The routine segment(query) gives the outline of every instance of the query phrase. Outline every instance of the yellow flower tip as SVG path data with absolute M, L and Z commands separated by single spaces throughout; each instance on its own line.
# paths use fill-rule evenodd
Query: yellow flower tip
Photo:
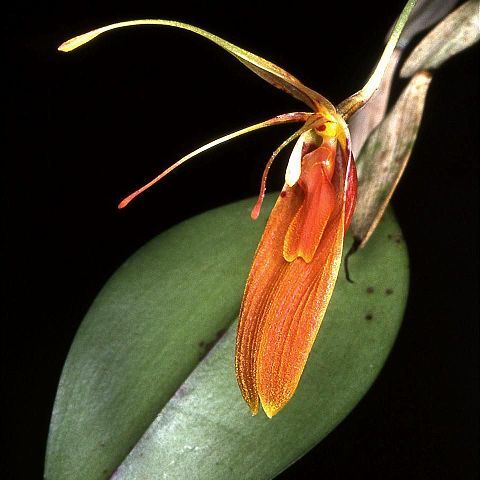
M 269 419 L 271 419 L 285 406 L 283 405 L 279 405 L 271 403 L 263 403 L 262 401 L 262 407 L 266 415 Z
M 59 51 L 65 52 L 69 52 L 87 43 L 96 37 L 102 32 L 95 30 L 84 34 L 80 35 L 70 39 L 62 43 L 58 48 Z
M 248 399 L 244 397 L 244 398 L 250 409 L 251 413 L 252 416 L 256 416 L 258 413 L 259 402 L 249 398 Z

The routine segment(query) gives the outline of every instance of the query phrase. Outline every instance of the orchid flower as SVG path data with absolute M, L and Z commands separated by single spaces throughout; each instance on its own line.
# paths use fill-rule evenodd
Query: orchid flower
M 199 28 L 183 23 L 166 20 L 139 20 L 123 22 L 103 27 L 73 38 L 63 43 L 58 50 L 68 52 L 113 29 L 137 25 L 152 25 L 169 26 L 187 30 L 207 38 L 227 51 L 264 80 L 285 91 L 308 106 L 313 112 L 295 112 L 283 114 L 224 136 L 197 149 L 179 160 L 155 178 L 120 202 L 119 208 L 125 207 L 130 201 L 176 168 L 201 152 L 239 136 L 262 128 L 286 123 L 299 122 L 304 123 L 274 151 L 267 163 L 262 177 L 259 198 L 251 213 L 253 219 L 258 218 L 265 192 L 267 175 L 273 160 L 287 145 L 296 140 L 290 156 L 285 176 L 285 184 L 272 211 L 256 252 L 247 282 L 241 307 L 237 335 L 235 361 L 237 379 L 242 395 L 255 416 L 260 404 L 269 418 L 282 409 L 294 394 L 329 303 L 340 267 L 344 237 L 354 212 L 357 184 L 355 164 L 351 150 L 350 135 L 346 120 L 369 100 L 378 87 L 403 27 L 415 3 L 410 0 L 400 16 L 373 74 L 363 88 L 336 107 L 325 98 L 276 65 Z

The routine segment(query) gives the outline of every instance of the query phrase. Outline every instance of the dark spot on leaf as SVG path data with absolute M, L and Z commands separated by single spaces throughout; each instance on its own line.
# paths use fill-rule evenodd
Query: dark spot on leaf
M 280 194 L 281 197 L 285 197 L 287 195 L 286 191 L 284 191 L 282 190 Z
M 395 233 L 397 234 L 388 234 L 387 237 L 388 239 L 393 241 L 398 244 L 402 243 L 403 239 L 401 234 L 399 233 Z
M 174 395 L 177 398 L 181 398 L 186 395 L 188 391 L 185 385 L 186 384 L 182 384 L 177 390 Z M 133 448 L 134 447 L 130 448 L 133 449 Z
M 369 295 L 370 294 L 374 293 L 374 288 L 370 286 L 366 289 L 366 291 Z
M 388 287 L 385 291 L 386 296 L 387 295 L 391 295 L 393 293 L 393 289 L 389 288 Z
M 370 313 L 368 313 L 365 317 L 366 320 L 371 320 L 373 319 L 373 315 Z
M 200 353 L 200 360 L 202 360 L 214 346 L 216 342 L 216 340 L 211 340 L 213 341 L 204 343 L 203 348 L 203 349 Z
M 226 328 L 217 331 L 215 339 L 209 342 L 203 341 L 199 342 L 199 346 L 202 350 L 200 354 L 200 361 L 204 358 L 217 342 L 225 333 L 226 332 Z

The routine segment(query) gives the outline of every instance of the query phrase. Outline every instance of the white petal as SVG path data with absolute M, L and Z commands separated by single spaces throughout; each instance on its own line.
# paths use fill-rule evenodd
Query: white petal
M 305 137 L 308 132 L 304 132 L 298 139 L 292 151 L 287 167 L 285 177 L 285 182 L 289 187 L 293 187 L 299 179 L 301 173 L 301 169 L 302 151 Z

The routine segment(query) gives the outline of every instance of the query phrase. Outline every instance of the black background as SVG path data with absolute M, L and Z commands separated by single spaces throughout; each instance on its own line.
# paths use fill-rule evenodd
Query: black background
M 97 26 L 131 18 L 169 18 L 196 24 L 279 64 L 336 103 L 361 87 L 381 50 L 384 36 L 402 7 L 402 1 L 386 2 L 374 9 L 337 2 L 294 2 L 284 7 L 278 2 L 137 2 L 125 6 L 115 2 L 51 2 L 9 7 L 4 17 L 5 89 L 2 207 L 3 249 L 2 353 L 6 457 L 1 478 L 41 478 L 49 418 L 61 369 L 73 336 L 93 298 L 114 270 L 145 242 L 169 226 L 212 207 L 256 194 L 265 159 L 293 128 L 279 127 L 247 136 L 203 155 L 119 213 L 116 202 L 178 157 L 217 136 L 283 112 L 305 109 L 302 105 L 260 80 L 220 49 L 189 33 L 151 27 L 114 33 L 70 55 L 56 52 L 59 42 Z M 434 76 L 412 161 L 392 201 L 408 245 L 411 261 L 411 289 L 404 323 L 392 353 L 376 383 L 347 419 L 313 450 L 279 477 L 284 480 L 298 478 L 476 478 L 478 437 L 478 248 L 478 50 L 477 46 L 448 61 Z M 285 156 L 273 167 L 269 189 L 281 187 Z M 397 95 L 405 82 L 399 80 L 393 92 Z

